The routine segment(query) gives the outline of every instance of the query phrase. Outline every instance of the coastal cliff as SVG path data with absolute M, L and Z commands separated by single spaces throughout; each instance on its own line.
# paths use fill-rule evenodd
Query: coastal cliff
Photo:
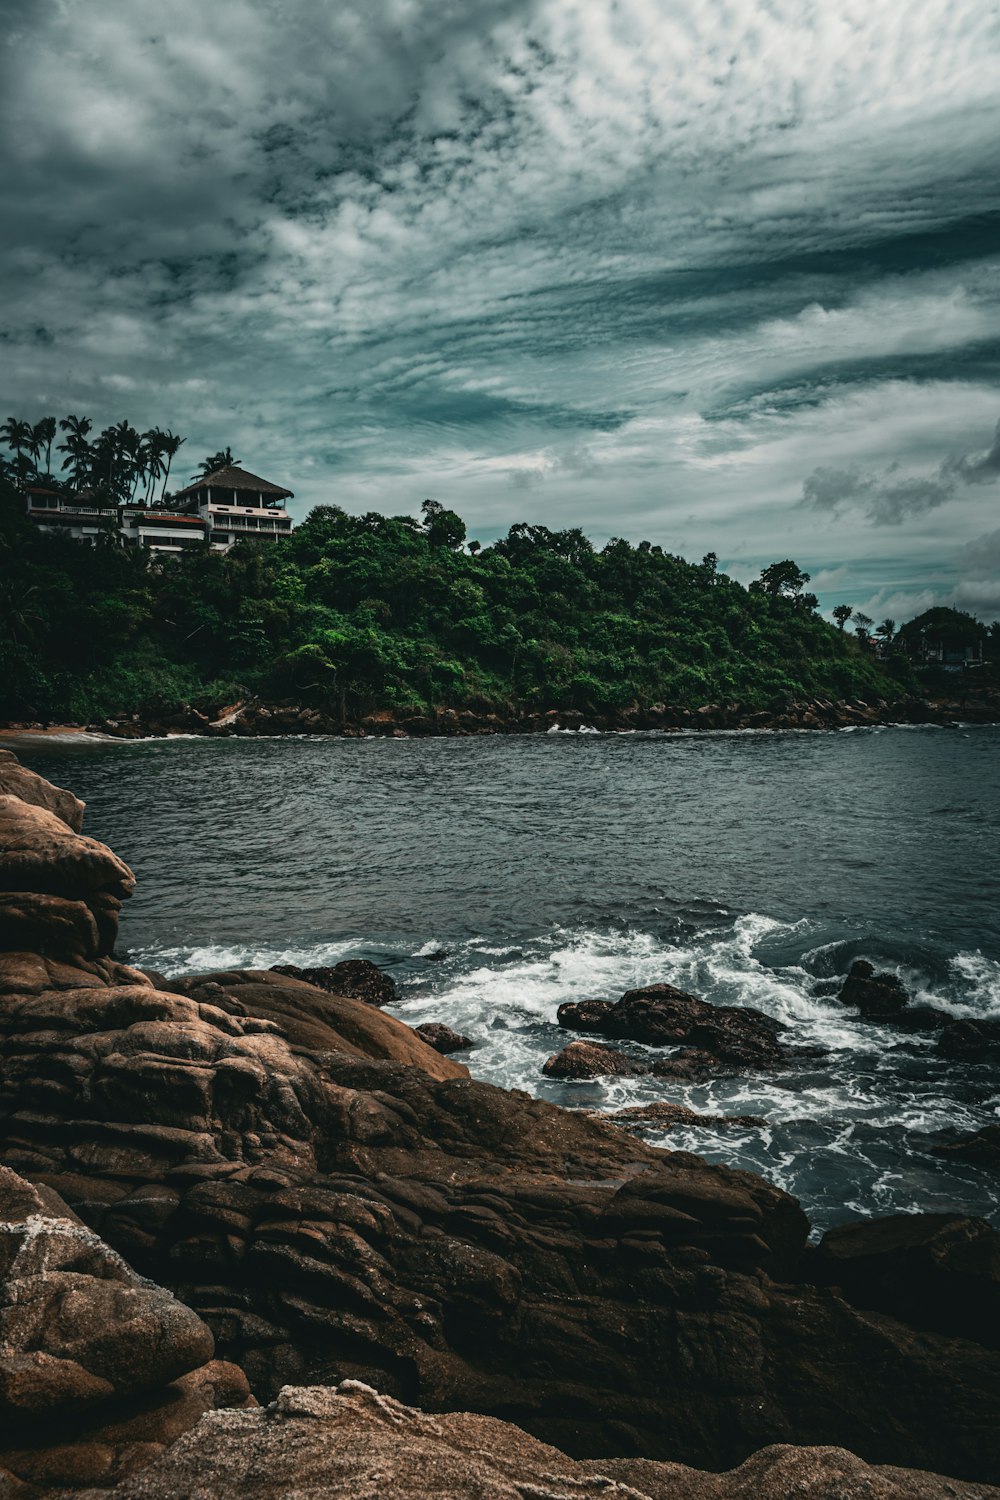
M 54 1487 L 119 1488 L 119 1495 L 276 1494 L 301 1481 L 327 1494 L 365 1494 L 374 1466 L 412 1494 L 622 1493 L 700 1498 L 752 1495 L 983 1495 L 1000 1474 L 1000 1239 L 980 1220 L 912 1215 L 903 1238 L 892 1225 L 809 1249 L 807 1222 L 795 1200 L 757 1177 L 647 1146 L 617 1125 L 474 1081 L 464 1067 L 373 1006 L 276 972 L 243 970 L 174 980 L 138 971 L 114 958 L 120 907 L 135 885 L 127 864 L 82 831 L 83 806 L 6 755 L 0 756 L 0 1217 L 6 1254 L 0 1267 L 0 1459 L 12 1496 Z M 913 1299 L 899 1305 L 900 1268 L 921 1277 Z M 895 1472 L 902 1467 L 955 1475 L 965 1486 Z M 921 1303 L 936 1305 L 933 1328 L 920 1315 Z

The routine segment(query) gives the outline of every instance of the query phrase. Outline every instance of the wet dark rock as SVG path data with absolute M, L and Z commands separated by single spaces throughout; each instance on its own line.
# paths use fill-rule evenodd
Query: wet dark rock
M 853 963 L 841 989 L 839 999 L 843 1003 L 857 1008 L 863 1017 L 870 1018 L 895 1017 L 909 1004 L 909 994 L 897 975 L 887 972 L 878 973 L 868 961 L 860 959 Z
M 971 1062 L 990 1062 L 1000 1060 L 1000 1018 L 969 1019 L 951 1020 L 942 1030 L 935 1047 L 939 1054 L 950 1059 Z
M 956 1140 L 934 1148 L 936 1153 L 964 1160 L 986 1169 L 1000 1172 L 1000 1124 L 984 1126 L 981 1130 L 960 1136 Z
M 398 1003 L 399 993 L 394 980 L 371 961 L 356 959 L 342 961 L 332 966 L 300 967 L 291 964 L 275 966 L 274 972 L 294 977 L 331 993 L 346 996 L 374 1006 L 381 1006 Z
M 562 1004 L 557 1013 L 558 1024 L 568 1029 L 600 1034 L 610 1038 L 629 1039 L 653 1046 L 685 1047 L 693 1055 L 674 1058 L 663 1069 L 666 1076 L 694 1076 L 698 1070 L 717 1070 L 720 1064 L 730 1069 L 754 1069 L 779 1065 L 791 1054 L 777 1039 L 782 1028 L 774 1019 L 755 1009 L 713 1005 L 667 984 L 657 984 L 627 992 L 618 1002 L 588 1001 Z
M 475 1046 L 474 1040 L 453 1030 L 442 1023 L 428 1022 L 414 1028 L 416 1034 L 436 1051 L 444 1055 L 471 1049 Z
M 985 1220 L 953 1214 L 911 1214 L 856 1222 L 836 1227 L 824 1235 L 813 1260 L 817 1280 L 840 1287 L 855 1305 L 890 1313 L 917 1326 L 978 1341 L 992 1348 L 1000 1348 L 1000 1235 Z
M 542 1072 L 546 1077 L 569 1080 L 587 1080 L 605 1076 L 635 1076 L 649 1072 L 647 1066 L 630 1058 L 621 1052 L 597 1043 L 582 1041 L 575 1041 L 570 1043 L 560 1052 L 549 1057 L 543 1065 Z
M 627 1107 L 604 1117 L 625 1128 L 641 1131 L 650 1129 L 663 1130 L 687 1126 L 755 1128 L 767 1125 L 767 1120 L 757 1116 L 727 1116 L 701 1113 L 682 1105 L 666 1101 L 658 1101 L 647 1105 Z

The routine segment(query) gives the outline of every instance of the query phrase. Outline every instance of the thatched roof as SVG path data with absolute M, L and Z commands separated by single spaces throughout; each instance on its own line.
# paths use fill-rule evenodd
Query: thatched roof
M 201 477 L 174 495 L 174 500 L 193 495 L 207 487 L 228 490 L 250 492 L 285 498 L 293 498 L 293 492 L 272 483 L 236 465 L 232 465 L 219 469 L 208 475 Z

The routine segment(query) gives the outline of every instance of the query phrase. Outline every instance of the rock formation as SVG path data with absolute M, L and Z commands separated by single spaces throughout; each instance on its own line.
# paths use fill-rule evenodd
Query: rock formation
M 778 1039 L 782 1026 L 764 1013 L 751 1008 L 714 1005 L 667 984 L 656 984 L 627 992 L 616 1003 L 595 1000 L 565 1003 L 558 1008 L 557 1019 L 561 1027 L 618 1039 L 630 1039 L 650 1046 L 680 1048 L 673 1057 L 656 1065 L 654 1071 L 663 1076 L 696 1077 L 713 1072 L 751 1070 L 774 1067 L 795 1054 Z
M 581 1458 L 615 1454 L 725 1468 L 773 1442 L 847 1446 L 869 1463 L 915 1465 L 982 1481 L 1000 1475 L 1000 1356 L 963 1322 L 928 1330 L 885 1310 L 864 1277 L 826 1286 L 805 1246 L 808 1225 L 795 1201 L 758 1178 L 650 1147 L 611 1124 L 471 1080 L 466 1069 L 372 1006 L 274 973 L 242 971 L 162 983 L 112 958 L 118 906 L 132 888 L 132 874 L 108 849 L 76 832 L 47 806 L 0 795 L 3 884 L 13 914 L 0 940 L 0 1159 L 46 1194 L 55 1191 L 95 1235 L 191 1309 L 188 1358 L 203 1359 L 201 1324 L 213 1332 L 218 1356 L 238 1362 L 261 1400 L 287 1385 L 355 1379 L 426 1411 L 468 1410 L 509 1420 Z M 781 1057 L 772 1021 L 653 987 L 599 1013 L 643 1019 L 644 1040 L 681 1038 L 734 1059 Z M 113 1386 L 107 1361 L 57 1352 Z M 244 1434 L 243 1417 L 221 1415 L 207 1432 Z M 858 1486 L 871 1476 L 850 1459 Z
M 142 1280 L 70 1211 L 52 1190 L 32 1185 L 0 1166 L 0 1469 L 23 1481 L 57 1485 L 113 1482 L 152 1459 L 208 1409 L 248 1403 L 250 1390 L 241 1370 L 214 1360 L 214 1339 L 206 1323 L 167 1292 Z
M 302 980 L 318 988 L 340 996 L 361 1000 L 370 1005 L 379 1006 L 396 1003 L 400 997 L 394 980 L 369 960 L 353 959 L 341 961 L 335 965 L 302 968 L 291 964 L 276 966 L 274 972 Z
M 716 1474 L 644 1459 L 579 1462 L 504 1422 L 466 1412 L 432 1416 L 404 1405 L 358 1382 L 344 1382 L 337 1390 L 285 1388 L 269 1409 L 211 1414 L 142 1475 L 114 1490 L 107 1500 L 175 1500 L 181 1496 L 210 1496 L 217 1500 L 286 1500 L 290 1496 L 322 1496 L 326 1500 L 377 1500 L 429 1496 L 437 1500 L 678 1500 L 862 1500 L 1000 1500 L 1000 1490 L 882 1466 L 870 1467 L 843 1449 L 768 1447 L 729 1473 Z

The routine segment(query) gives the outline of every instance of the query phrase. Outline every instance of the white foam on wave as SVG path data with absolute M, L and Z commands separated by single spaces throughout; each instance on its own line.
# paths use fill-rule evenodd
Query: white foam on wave
M 176 976 L 242 969 L 268 969 L 277 965 L 292 964 L 302 967 L 319 967 L 337 964 L 342 958 L 356 954 L 361 945 L 357 940 L 350 939 L 336 942 L 292 946 L 276 944 L 241 945 L 212 942 L 199 945 L 174 945 L 158 944 L 130 949 L 127 960 L 134 966 Z

